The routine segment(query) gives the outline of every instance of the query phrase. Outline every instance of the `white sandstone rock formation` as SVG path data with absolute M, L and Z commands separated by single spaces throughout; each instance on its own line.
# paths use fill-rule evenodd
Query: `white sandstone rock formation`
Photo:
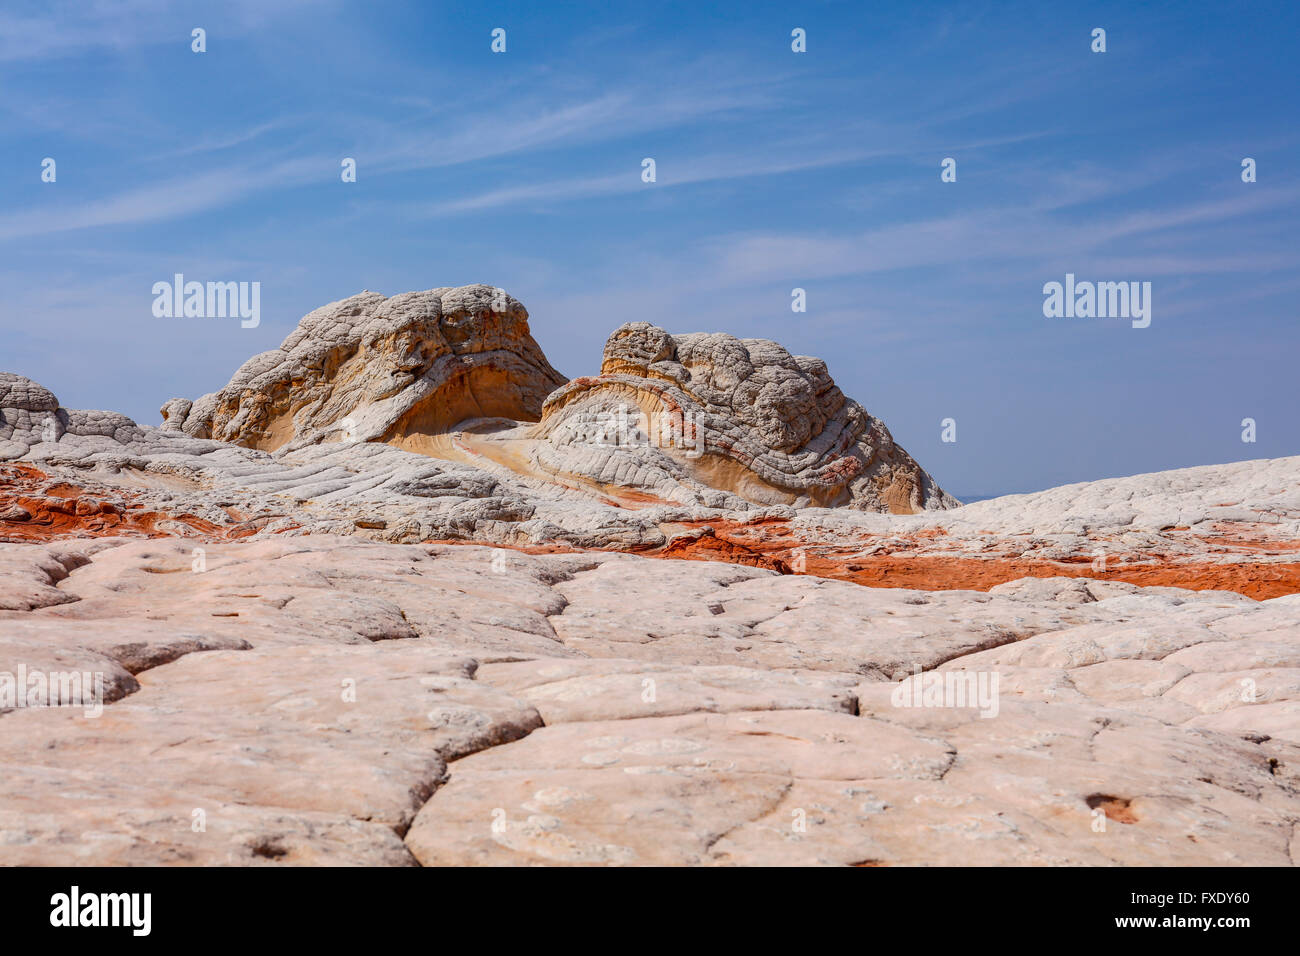
M 529 332 L 527 310 L 502 290 L 483 285 L 410 292 L 388 298 L 369 291 L 325 306 L 304 317 L 279 348 L 253 357 L 237 371 L 226 388 L 195 400 L 172 399 L 162 407 L 166 427 L 263 450 L 292 449 L 322 441 L 383 441 L 444 431 L 463 419 L 489 416 L 536 420 L 546 395 L 565 380 L 547 361 Z
M 790 356 L 773 343 L 624 326 L 611 337 L 600 376 L 564 384 L 531 341 L 523 308 L 484 286 L 385 298 L 367 293 L 309 315 L 281 349 L 250 361 L 220 393 L 167 402 L 161 429 L 112 413 L 63 409 L 51 391 L 17 374 L 0 378 L 0 864 L 988 864 L 1286 865 L 1300 858 L 1300 458 L 1234 463 L 1086 483 L 957 507 L 814 360 Z M 94 677 L 95 698 L 55 707 L 47 689 L 72 674 Z M 43 694 L 17 696 L 16 675 L 54 677 Z
M 760 505 L 843 506 L 866 511 L 904 513 L 957 506 L 892 438 L 885 424 L 842 395 L 821 359 L 791 355 L 776 342 L 717 334 L 673 335 L 645 322 L 622 325 L 606 342 L 600 377 L 576 379 L 551 394 L 535 434 L 550 441 L 540 446 L 537 455 L 549 472 L 638 489 L 663 499 L 682 500 L 675 492 L 678 485 L 719 489 Z M 591 424 L 618 421 L 614 439 L 591 440 Z M 631 426 L 620 424 L 629 415 Z
M 399 546 L 319 536 L 208 544 L 204 570 L 195 570 L 192 543 L 178 538 L 0 545 L 2 579 L 29 581 L 23 602 L 0 613 L 0 674 L 26 668 L 103 671 L 110 689 L 98 718 L 78 707 L 20 706 L 0 715 L 0 864 L 570 864 L 984 864 L 1287 865 L 1300 858 L 1300 646 L 1296 597 L 1257 601 L 1235 594 L 1062 578 L 1016 582 L 989 593 L 872 588 L 725 564 L 665 561 L 615 554 L 530 555 L 469 546 Z M 999 675 L 992 709 L 954 700 L 914 701 L 898 681 L 920 670 L 925 675 Z

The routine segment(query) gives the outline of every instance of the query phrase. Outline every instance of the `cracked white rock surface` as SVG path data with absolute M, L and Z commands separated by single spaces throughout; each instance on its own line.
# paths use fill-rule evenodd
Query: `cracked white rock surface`
M 0 547 L 6 580 L 36 581 L 40 598 L 0 612 L 0 672 L 57 652 L 68 667 L 119 669 L 127 682 L 95 719 L 72 707 L 19 707 L 0 714 L 0 863 L 427 864 L 1017 864 L 1282 865 L 1295 862 L 1300 756 L 1300 637 L 1294 597 L 1259 602 L 1239 595 L 1060 578 L 1004 585 L 997 593 L 884 590 L 724 564 L 664 561 L 617 554 L 533 555 L 454 545 L 405 546 L 313 536 L 209 544 L 205 571 L 195 572 L 187 541 L 114 539 Z M 897 679 L 919 668 L 1000 674 L 997 716 L 962 707 L 896 707 Z

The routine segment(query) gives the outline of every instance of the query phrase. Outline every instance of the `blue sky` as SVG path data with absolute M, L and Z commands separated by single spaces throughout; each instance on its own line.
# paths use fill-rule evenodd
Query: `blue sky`
M 824 357 L 841 388 L 880 418 L 944 487 L 960 495 L 1004 493 L 1167 468 L 1300 453 L 1300 128 L 1300 5 L 1293 3 L 744 3 L 348 3 L 238 0 L 209 4 L 133 1 L 7 3 L 0 15 L 0 366 L 49 385 L 67 407 L 113 408 L 153 425 L 165 399 L 216 390 L 249 355 L 275 347 L 306 311 L 367 288 L 385 293 L 477 282 L 503 286 L 530 308 L 533 332 L 555 366 L 569 376 L 595 373 L 605 336 L 623 321 L 777 339 L 793 352 Z M 191 279 L 261 282 L 261 326 L 245 330 L 236 319 L 155 319 L 151 286 L 179 271 Z M 1082 280 L 1152 282 L 1152 322 L 1044 318 L 1042 285 L 1070 272 Z M 341 158 L 357 159 L 357 183 L 340 182 Z M 190 52 L 192 28 L 207 30 L 207 53 Z M 1258 182 L 1241 182 L 1242 157 L 1257 160 Z M 791 313 L 792 288 L 806 289 L 808 312 Z M 792 28 L 807 30 L 807 53 L 790 51 Z M 943 158 L 957 159 L 957 182 L 939 181 Z M 941 443 L 941 420 L 957 419 L 957 442 Z M 57 182 L 41 183 L 42 158 L 57 160 Z M 507 52 L 489 50 L 494 27 L 507 29 Z M 656 159 L 657 183 L 641 182 L 642 158 Z M 1258 442 L 1240 441 L 1244 417 L 1257 420 Z M 1107 52 L 1090 51 L 1093 28 L 1107 30 Z

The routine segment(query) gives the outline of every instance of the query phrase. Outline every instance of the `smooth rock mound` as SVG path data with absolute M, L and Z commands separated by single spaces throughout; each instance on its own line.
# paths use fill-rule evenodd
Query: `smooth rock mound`
M 463 419 L 494 416 L 536 422 L 546 395 L 566 380 L 548 362 L 529 331 L 527 310 L 516 299 L 491 286 L 475 285 L 385 296 L 368 291 L 308 313 L 279 348 L 248 359 L 223 389 L 195 400 L 172 399 L 163 406 L 164 428 L 269 451 L 331 441 L 387 441 L 398 445 L 406 435 L 444 432 Z
M 753 503 L 849 507 L 878 512 L 909 513 L 958 505 L 892 438 L 884 423 L 842 394 L 821 359 L 792 355 L 776 342 L 717 334 L 672 335 L 649 323 L 629 323 L 616 330 L 606 343 L 600 376 L 575 379 L 548 397 L 536 434 L 549 442 L 539 457 L 548 470 L 601 482 L 639 486 L 672 500 L 674 483 L 687 482 L 725 491 Z

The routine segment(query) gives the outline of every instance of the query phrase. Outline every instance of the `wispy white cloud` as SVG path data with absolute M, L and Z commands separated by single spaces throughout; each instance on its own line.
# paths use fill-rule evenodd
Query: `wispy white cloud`
M 891 145 L 872 148 L 845 148 L 829 142 L 775 141 L 753 146 L 745 151 L 678 158 L 662 153 L 656 158 L 656 189 L 718 181 L 732 181 L 842 166 L 890 157 L 913 155 L 924 148 L 901 136 L 878 131 L 875 139 Z M 407 212 L 434 217 L 518 205 L 587 199 L 645 189 L 639 164 L 624 171 L 595 176 L 540 181 L 501 187 L 458 199 L 409 207 Z M 1025 141 L 1044 134 L 1027 133 L 1000 138 L 993 138 L 955 144 L 960 150 L 973 151 Z
M 1294 205 L 1300 198 L 1300 188 L 1258 189 L 1246 195 L 1101 217 L 1084 224 L 1066 224 L 1049 216 L 999 206 L 954 216 L 893 224 L 851 235 L 757 234 L 718 238 L 713 243 L 719 276 L 734 282 L 755 281 L 774 274 L 825 277 L 867 274 L 908 268 L 1005 259 L 1060 260 L 1101 254 L 1128 274 L 1139 268 L 1147 275 L 1189 271 L 1264 271 L 1300 264 L 1300 250 L 1281 250 L 1265 254 L 1246 252 L 1211 256 L 1192 254 L 1186 249 L 1190 227 L 1216 224 Z M 1176 249 L 1121 255 L 1114 248 L 1118 241 L 1180 228 Z
M 571 147 L 659 130 L 669 129 L 731 113 L 750 113 L 772 107 L 775 95 L 758 84 L 745 87 L 716 89 L 704 95 L 681 88 L 654 92 L 638 87 L 629 87 L 549 108 L 533 98 L 521 98 L 504 107 L 489 108 L 476 103 L 458 115 L 444 120 L 435 131 L 416 133 L 403 129 L 385 129 L 374 141 L 367 163 L 380 171 L 396 172 L 450 166 L 555 147 Z
M 677 164 L 662 156 L 663 166 L 657 160 L 655 189 L 714 181 L 737 181 L 755 177 L 782 174 L 858 162 L 877 154 L 865 151 L 835 151 L 788 158 L 760 157 L 750 153 L 688 158 Z M 492 208 L 520 206 L 527 203 L 577 200 L 635 191 L 650 188 L 641 178 L 642 169 L 638 163 L 623 172 L 594 177 L 583 177 L 532 183 L 492 190 L 468 197 L 413 208 L 414 214 L 433 216 L 479 211 Z
M 259 124 L 251 128 L 218 135 L 209 135 L 190 145 L 160 153 L 155 158 L 159 160 L 168 160 L 186 156 L 219 152 L 249 143 L 269 133 L 284 129 L 290 125 L 286 119 Z
M 169 0 L 43 0 L 39 2 L 11 3 L 0 14 L 0 62 L 55 59 L 100 50 L 122 51 L 137 47 L 169 42 L 188 44 L 192 23 L 180 29 L 196 11 L 182 9 Z M 237 35 L 308 7 L 327 5 L 324 0 L 278 0 L 275 4 L 258 0 L 227 0 L 216 9 L 224 35 Z
M 95 201 L 33 208 L 0 216 L 0 240 L 10 240 L 103 226 L 125 226 L 176 219 L 222 207 L 277 185 L 299 185 L 333 174 L 333 170 L 316 160 L 299 159 L 282 162 L 269 167 L 243 167 L 219 170 L 128 190 Z
M 571 147 L 679 125 L 728 112 L 753 110 L 771 104 L 771 97 L 758 88 L 742 90 L 717 90 L 701 97 L 670 90 L 644 103 L 645 90 L 625 89 L 543 110 L 530 101 L 491 111 L 468 106 L 468 115 L 444 120 L 445 130 L 415 130 L 383 123 L 356 154 L 364 175 L 401 173 L 463 165 L 550 148 Z M 172 178 L 156 185 L 121 191 L 88 203 L 37 206 L 0 215 L 0 241 L 95 227 L 171 220 L 218 208 L 267 190 L 306 185 L 337 177 L 340 154 L 313 153 L 285 160 L 283 147 L 267 148 L 254 156 L 244 155 L 238 168 L 225 167 Z M 155 163 L 243 146 L 275 130 L 302 124 L 302 119 L 283 119 L 227 134 L 215 134 L 190 146 L 152 156 Z M 555 188 L 576 198 L 615 188 L 612 182 L 560 185 Z M 482 205 L 494 205 L 490 197 Z

